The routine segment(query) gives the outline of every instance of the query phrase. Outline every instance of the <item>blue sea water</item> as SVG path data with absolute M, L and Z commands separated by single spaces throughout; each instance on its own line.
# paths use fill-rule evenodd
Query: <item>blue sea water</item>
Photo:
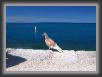
M 6 47 L 9 48 L 23 48 L 40 49 L 48 49 L 48 48 L 45 43 L 44 40 L 44 36 L 42 36 L 43 31 L 44 32 L 47 32 L 50 38 L 52 38 L 62 49 L 67 50 L 90 50 L 88 51 L 92 50 L 96 51 L 96 23 L 7 23 L 6 26 Z M 36 27 L 37 32 L 35 34 L 34 27 L 35 29 L 35 25 Z

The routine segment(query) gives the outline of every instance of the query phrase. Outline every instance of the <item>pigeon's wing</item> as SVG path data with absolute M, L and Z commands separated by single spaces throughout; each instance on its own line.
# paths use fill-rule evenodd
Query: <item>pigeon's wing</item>
M 51 39 L 49 38 L 50 39 L 46 39 L 45 41 L 48 46 L 55 46 L 56 43 Z

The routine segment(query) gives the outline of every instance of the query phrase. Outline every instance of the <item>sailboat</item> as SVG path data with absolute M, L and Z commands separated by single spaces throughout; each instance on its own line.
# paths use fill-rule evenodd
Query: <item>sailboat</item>
M 36 33 L 36 25 L 35 27 L 35 35 Z

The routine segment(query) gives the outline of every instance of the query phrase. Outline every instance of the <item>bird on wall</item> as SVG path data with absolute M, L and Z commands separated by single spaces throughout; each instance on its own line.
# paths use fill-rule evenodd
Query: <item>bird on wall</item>
M 44 33 L 43 34 L 45 38 L 45 42 L 46 44 L 49 48 L 50 49 L 54 49 L 60 51 L 58 52 L 63 52 L 63 50 L 58 46 L 56 42 L 55 42 L 50 38 L 49 37 L 47 33 L 46 32 Z

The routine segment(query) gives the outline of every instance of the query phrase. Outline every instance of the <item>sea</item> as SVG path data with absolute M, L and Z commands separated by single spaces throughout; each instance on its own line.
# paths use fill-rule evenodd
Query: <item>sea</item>
M 44 38 L 43 33 L 46 32 L 50 38 L 54 40 L 63 50 L 79 50 L 92 51 L 96 51 L 96 23 L 65 23 L 59 22 L 61 23 L 57 22 L 43 22 L 39 23 L 6 23 L 6 48 L 16 48 L 33 49 L 48 49 L 48 48 L 45 43 Z M 36 30 L 35 28 L 36 26 Z

